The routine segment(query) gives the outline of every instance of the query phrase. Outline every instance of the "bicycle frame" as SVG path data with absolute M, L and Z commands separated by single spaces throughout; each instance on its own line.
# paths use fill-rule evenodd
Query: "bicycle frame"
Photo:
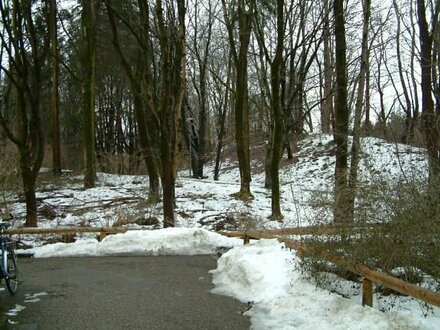
M 1 260 L 0 264 L 1 278 L 9 279 L 8 265 L 7 254 L 9 253 L 8 248 L 8 243 L 14 243 L 4 236 L 4 232 L 7 227 L 2 224 L 4 223 L 2 223 L 0 231 L 1 252 Z
M 15 251 L 15 241 L 5 235 L 6 229 L 10 227 L 11 224 L 7 222 L 0 222 L 0 250 L 2 254 L 0 261 L 0 279 L 4 278 L 6 283 L 7 288 L 11 295 L 14 295 L 17 291 L 17 287 L 19 283 L 18 278 L 18 272 Z
M 7 270 L 7 252 L 8 254 L 7 248 L 7 244 L 6 240 L 3 236 L 3 234 L 2 233 L 1 242 L 1 254 L 2 252 L 1 267 L 2 277 L 7 278 L 9 277 L 9 274 Z

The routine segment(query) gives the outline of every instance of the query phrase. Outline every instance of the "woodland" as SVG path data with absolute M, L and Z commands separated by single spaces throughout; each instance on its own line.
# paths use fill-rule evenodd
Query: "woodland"
M 226 145 L 234 146 L 240 174 L 240 189 L 233 195 L 238 200 L 252 201 L 251 149 L 254 141 L 264 141 L 266 146 L 264 158 L 265 186 L 270 192 L 272 220 L 282 221 L 279 175 L 283 162 L 292 160 L 299 143 L 307 134 L 319 132 L 333 135 L 335 162 L 333 197 L 333 223 L 342 225 L 354 223 L 357 218 L 356 203 L 361 137 L 369 136 L 425 148 L 429 159 L 429 172 L 421 188 L 432 219 L 437 215 L 440 138 L 438 125 L 440 110 L 440 50 L 439 1 L 417 0 L 362 0 L 354 1 L 332 0 L 313 1 L 299 0 L 132 0 L 128 1 L 100 0 L 65 1 L 59 0 L 5 0 L 0 2 L 0 143 L 2 161 L 16 159 L 15 174 L 20 176 L 22 195 L 26 202 L 26 226 L 38 227 L 37 214 L 36 182 L 42 166 L 50 168 L 56 178 L 65 169 L 84 172 L 84 189 L 95 187 L 96 172 L 148 175 L 148 202 L 163 202 L 164 227 L 175 226 L 175 187 L 178 170 L 190 168 L 193 178 L 205 178 L 204 166 L 209 161 L 215 162 L 214 179 L 218 181 L 221 156 Z M 9 174 L 3 165 L 0 174 L 3 180 Z

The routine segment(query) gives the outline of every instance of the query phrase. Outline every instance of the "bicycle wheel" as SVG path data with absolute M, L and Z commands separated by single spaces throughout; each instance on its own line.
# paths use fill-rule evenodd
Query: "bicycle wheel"
M 8 260 L 7 265 L 8 263 L 7 270 L 9 276 L 5 278 L 6 285 L 11 295 L 13 295 L 17 292 L 18 284 L 18 276 L 17 261 L 16 257 L 15 252 L 14 250 L 9 250 L 7 256 Z

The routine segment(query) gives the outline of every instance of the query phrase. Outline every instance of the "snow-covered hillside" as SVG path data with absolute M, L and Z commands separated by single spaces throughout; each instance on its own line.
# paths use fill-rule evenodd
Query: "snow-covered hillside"
M 209 178 L 201 180 L 190 178 L 189 171 L 181 171 L 177 180 L 176 194 L 177 198 L 177 227 L 201 227 L 209 229 L 238 229 L 304 226 L 315 223 L 331 221 L 331 215 L 324 213 L 317 205 L 316 199 L 324 196 L 331 197 L 335 158 L 333 154 L 334 146 L 331 135 L 313 135 L 301 141 L 298 146 L 298 151 L 294 156 L 294 161 L 284 165 L 280 172 L 282 187 L 282 210 L 285 220 L 281 223 L 270 221 L 270 191 L 264 188 L 264 173 L 258 171 L 253 175 L 251 187 L 255 199 L 248 203 L 235 200 L 231 195 L 239 190 L 239 175 L 237 165 L 227 161 L 223 162 L 219 181 L 212 180 L 213 164 L 208 164 L 204 172 Z M 41 202 L 39 208 L 43 211 L 39 221 L 39 227 L 87 225 L 96 226 L 112 226 L 118 224 L 137 226 L 134 222 L 147 224 L 159 222 L 158 228 L 162 219 L 162 205 L 147 205 L 145 201 L 148 181 L 145 176 L 134 176 L 99 173 L 97 188 L 82 190 L 82 177 L 66 172 L 62 180 L 57 183 L 50 181 L 41 186 L 37 195 Z M 424 150 L 403 145 L 390 144 L 376 138 L 364 138 L 362 145 L 359 180 L 364 183 L 381 180 L 391 181 L 408 177 L 412 178 L 426 176 L 427 170 L 427 159 Z M 14 226 L 20 227 L 24 214 L 24 203 L 14 203 L 11 209 L 17 220 Z M 41 177 L 44 183 L 44 172 Z

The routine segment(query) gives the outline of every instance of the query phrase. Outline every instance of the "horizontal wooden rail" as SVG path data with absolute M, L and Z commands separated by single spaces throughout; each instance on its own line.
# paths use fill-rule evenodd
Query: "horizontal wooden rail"
M 28 234 L 32 235 L 39 234 L 57 234 L 61 235 L 65 234 L 86 233 L 100 233 L 100 240 L 104 239 L 108 233 L 109 234 L 123 233 L 129 230 L 127 228 L 115 227 L 61 227 L 59 228 L 30 228 L 10 229 L 6 230 L 4 234 L 11 235 L 23 235 Z
M 221 233 L 229 237 L 243 237 L 248 236 L 248 237 L 257 239 L 262 238 L 274 238 L 274 236 L 304 235 L 335 235 L 343 233 L 346 234 L 351 233 L 355 233 L 363 231 L 371 231 L 378 229 L 386 228 L 386 225 L 380 224 L 372 224 L 368 225 L 361 226 L 357 225 L 348 225 L 344 226 L 338 225 L 329 225 L 311 226 L 287 228 L 263 230 L 251 230 L 241 231 L 223 232 Z
M 363 265 L 354 263 L 342 257 L 331 254 L 323 251 L 319 252 L 311 250 L 307 245 L 294 239 L 284 238 L 279 236 L 297 235 L 312 234 L 316 234 L 315 230 L 323 232 L 331 233 L 335 230 L 339 230 L 339 234 L 342 228 L 334 226 L 313 226 L 309 227 L 288 228 L 272 230 L 252 230 L 237 232 L 222 233 L 230 237 L 239 237 L 243 238 L 246 244 L 250 239 L 275 238 L 284 243 L 288 247 L 297 250 L 300 259 L 307 255 L 313 255 L 353 272 L 375 283 L 381 284 L 400 293 L 419 299 L 427 303 L 440 307 L 440 294 L 420 287 L 389 275 L 373 270 Z M 371 283 L 364 281 L 363 289 L 369 291 L 368 296 L 372 295 Z M 363 297 L 367 305 L 372 305 L 372 301 L 371 297 Z M 370 229 L 382 227 L 375 225 Z M 343 229 L 351 229 L 347 227 Z M 364 290 L 364 296 L 366 295 Z

